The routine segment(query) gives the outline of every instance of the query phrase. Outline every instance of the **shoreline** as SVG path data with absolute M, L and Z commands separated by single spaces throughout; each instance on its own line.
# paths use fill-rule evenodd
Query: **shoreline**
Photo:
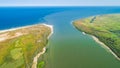
M 53 25 L 41 24 L 44 25 L 50 28 L 51 30 L 51 32 L 47 38 L 48 40 L 50 38 L 53 33 Z
M 96 37 L 93 35 L 85 33 L 87 32 L 82 31 L 80 32 L 84 35 L 88 35 L 92 37 L 94 41 L 101 45 L 102 48 L 106 49 L 106 51 L 112 54 L 115 58 L 116 59 L 120 61 L 120 59 L 109 47 L 102 42 Z M 74 27 L 76 30 L 75 26 Z M 79 30 L 79 29 L 78 28 L 78 30 Z
M 84 35 L 86 35 L 86 33 L 84 32 L 81 33 Z
M 102 42 L 96 37 L 93 35 L 88 34 L 86 35 L 88 35 L 92 37 L 94 41 L 101 45 L 102 48 L 106 49 L 106 51 L 112 54 L 116 59 L 120 61 L 120 59 L 109 47 Z M 83 35 L 85 35 L 87 34 L 85 32 L 82 32 Z
M 86 35 L 86 34 L 91 36 L 95 42 L 96 42 L 101 45 L 102 48 L 106 49 L 106 51 L 112 54 L 116 59 L 120 61 L 120 59 L 109 47 L 102 42 L 96 37 L 93 35 L 88 34 L 82 31 L 82 34 L 85 35 Z
M 42 50 L 42 52 L 40 52 L 34 57 L 33 62 L 31 68 L 37 68 L 38 60 L 38 58 L 46 52 L 46 48 L 45 46 Z M 50 27 L 51 31 L 52 32 L 48 35 L 47 39 L 49 39 L 53 33 L 53 26 L 52 25 L 42 24 L 49 27 Z
M 37 24 L 28 25 L 22 26 L 14 27 L 6 29 L 0 30 L 0 33 L 3 33 L 8 31 L 12 31 L 20 29 L 27 28 L 38 25 L 44 25 L 49 27 L 50 26 L 52 25 L 48 25 L 43 23 L 39 23 Z
M 90 35 L 95 41 L 101 45 L 101 47 L 102 47 L 112 54 L 116 59 L 120 60 L 120 59 L 109 47 L 102 42 L 96 37 L 92 35 Z
M 11 31 L 15 31 L 15 30 L 27 28 L 38 25 L 43 25 L 49 27 L 51 29 L 51 33 L 48 35 L 47 39 L 49 39 L 53 33 L 53 27 L 54 26 L 43 23 L 38 23 L 40 24 L 36 24 L 24 26 L 12 28 L 3 30 L 0 30 L 0 33 L 3 33 Z M 45 53 L 46 49 L 46 48 L 45 46 L 42 50 L 42 52 L 40 52 L 33 58 L 33 62 L 31 68 L 37 68 L 37 66 L 38 58 Z

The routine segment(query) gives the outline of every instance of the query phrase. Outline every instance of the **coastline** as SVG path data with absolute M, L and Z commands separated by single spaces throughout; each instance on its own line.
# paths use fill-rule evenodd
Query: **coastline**
M 24 26 L 12 28 L 10 29 L 0 30 L 0 33 L 3 33 L 16 30 L 20 29 L 27 28 L 38 25 L 43 25 L 49 27 L 51 29 L 51 33 L 48 35 L 47 39 L 49 39 L 53 33 L 53 27 L 54 26 L 43 23 L 39 23 L 41 24 L 36 24 Z M 37 68 L 37 62 L 39 57 L 45 53 L 46 49 L 46 48 L 45 46 L 42 50 L 42 52 L 40 52 L 33 58 L 33 62 L 31 68 Z
M 35 24 L 23 26 L 15 27 L 7 29 L 0 30 L 0 33 L 9 32 L 7 31 L 12 31 L 20 29 L 27 28 L 38 25 L 42 25 L 49 26 L 49 25 L 42 23 L 37 23 L 39 24 Z M 50 24 L 50 26 L 51 26 L 51 25 Z
M 51 31 L 51 32 L 48 37 L 47 39 L 49 39 L 53 33 L 53 26 L 51 25 L 43 24 L 41 25 L 46 25 L 44 26 L 50 27 Z
M 84 35 L 86 35 L 86 33 L 84 32 L 81 33 Z
M 45 46 L 42 50 L 42 52 L 40 52 L 34 57 L 33 62 L 31 68 L 37 68 L 38 60 L 38 58 L 46 52 L 46 48 Z M 53 26 L 52 25 L 42 24 L 43 25 L 50 27 L 51 31 L 51 32 L 47 38 L 48 40 L 50 38 L 53 33 Z
M 92 35 L 90 35 L 95 41 L 101 45 L 101 47 L 102 47 L 112 54 L 116 59 L 120 60 L 120 59 L 109 47 L 102 42 L 96 37 Z
M 95 40 L 93 41 L 95 41 L 101 45 L 101 47 L 107 50 L 107 52 L 110 52 L 116 59 L 120 61 L 120 59 L 109 47 L 102 42 L 96 37 L 92 35 L 88 34 L 89 35 Z M 85 34 L 87 33 L 83 32 L 82 31 L 83 35 L 87 35 Z
M 111 53 L 116 59 L 120 61 L 120 59 L 109 47 L 102 42 L 96 37 L 93 35 L 87 33 L 83 31 L 80 32 L 84 35 L 90 35 L 93 39 L 94 41 L 101 45 L 102 48 L 106 49 L 106 51 Z M 73 26 L 76 30 L 77 28 L 74 27 L 76 26 Z M 73 25 L 74 25 L 74 24 L 73 23 Z M 79 30 L 80 29 L 78 29 L 78 30 Z

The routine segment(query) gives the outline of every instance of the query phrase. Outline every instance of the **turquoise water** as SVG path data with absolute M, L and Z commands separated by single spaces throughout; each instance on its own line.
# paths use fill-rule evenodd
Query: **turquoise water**
M 81 32 L 74 28 L 72 24 L 71 24 L 74 20 L 83 18 L 88 17 L 94 15 L 98 15 L 102 13 L 103 14 L 107 14 L 105 13 L 109 11 L 92 10 L 85 14 L 82 9 L 81 11 L 73 10 L 75 11 L 66 11 L 52 14 L 45 17 L 44 18 L 47 22 L 53 25 L 54 25 L 54 33 L 50 39 L 49 44 L 49 48 L 47 53 L 48 55 L 47 63 L 45 68 L 120 68 L 120 61 L 119 61 L 110 53 L 106 50 L 100 46 L 101 45 L 97 43 L 88 35 L 83 35 Z
M 73 27 L 72 22 L 73 21 L 79 19 L 85 18 L 90 16 L 103 14 L 120 13 L 120 7 L 18 7 L 0 7 L 0 30 L 5 29 L 21 26 L 45 22 L 47 24 L 53 25 L 54 27 L 54 33 L 51 37 L 49 41 L 48 48 L 46 55 L 46 64 L 45 68 L 120 68 L 120 61 L 117 60 L 112 54 L 108 52 L 97 43 L 88 35 L 84 35 L 79 31 Z

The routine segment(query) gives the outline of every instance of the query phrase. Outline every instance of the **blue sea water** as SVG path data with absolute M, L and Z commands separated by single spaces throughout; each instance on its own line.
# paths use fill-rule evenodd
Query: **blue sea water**
M 48 47 L 46 64 L 45 68 L 120 68 L 120 61 L 116 60 L 114 56 L 101 47 L 100 48 L 100 44 L 96 43 L 90 36 L 84 35 L 81 32 L 77 30 L 72 26 L 71 22 L 77 19 L 80 19 L 95 15 L 107 14 L 120 13 L 120 7 L 0 7 L 0 30 L 23 26 L 28 25 L 45 22 L 46 24 L 50 24 L 54 26 L 54 33 L 51 37 L 49 41 Z
M 59 12 L 68 11 L 77 11 L 77 14 L 78 12 L 83 13 L 82 16 L 85 17 L 86 15 L 87 13 L 87 15 L 93 13 L 102 13 L 100 14 L 109 13 L 115 13 L 120 12 L 120 7 L 0 7 L 0 30 L 5 29 L 16 27 L 27 25 L 34 24 L 42 22 L 45 22 L 44 17 L 50 14 Z
M 72 8 L 57 7 L 0 7 L 0 29 L 6 29 L 16 27 L 28 25 L 33 24 L 46 22 L 45 21 L 43 18 L 43 17 L 52 13 L 54 13 L 67 10 L 71 9 Z

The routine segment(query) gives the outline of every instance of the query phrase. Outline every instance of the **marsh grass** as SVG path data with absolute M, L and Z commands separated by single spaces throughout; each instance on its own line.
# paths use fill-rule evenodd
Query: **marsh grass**
M 5 40 L 5 41 L 0 42 L 0 68 L 30 68 L 31 64 L 32 64 L 33 58 L 37 53 L 41 51 L 43 47 L 47 44 L 47 38 L 50 33 L 51 32 L 49 27 L 42 25 L 37 25 L 33 26 L 26 28 L 16 30 L 8 32 L 9 35 L 10 36 L 14 36 L 16 32 L 17 34 L 18 32 L 23 34 L 23 35 L 13 38 Z M 5 33 L 0 33 L 2 34 L 7 33 L 7 32 L 3 32 Z M 40 63 L 43 64 L 43 63 L 44 62 Z
M 95 36 L 96 37 L 102 42 L 106 44 L 120 59 L 120 14 L 109 14 L 107 15 L 100 15 L 91 17 L 84 19 L 74 21 L 73 25 L 79 30 Z M 95 18 L 93 22 L 92 20 L 92 23 L 90 23 L 93 18 Z

